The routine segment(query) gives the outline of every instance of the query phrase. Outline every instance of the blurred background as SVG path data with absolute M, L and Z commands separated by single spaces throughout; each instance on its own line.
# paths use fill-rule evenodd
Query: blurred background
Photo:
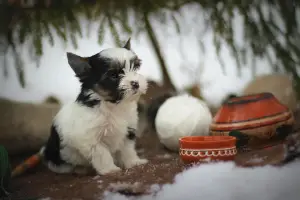
M 0 67 L 1 71 L 0 96 L 14 100 L 40 102 L 50 95 L 54 95 L 63 103 L 75 99 L 79 89 L 79 84 L 69 66 L 66 59 L 66 50 L 84 56 L 89 56 L 109 47 L 120 46 L 130 37 L 132 38 L 132 47 L 144 62 L 140 72 L 150 79 L 162 84 L 181 90 L 197 84 L 203 98 L 213 105 L 218 105 L 228 93 L 240 92 L 254 76 L 276 72 L 287 73 L 298 83 L 298 71 L 300 53 L 299 30 L 299 2 L 292 0 L 281 1 L 277 0 L 260 1 L 234 0 L 140 0 L 108 1 L 100 0 L 10 0 L 1 2 L 1 40 L 0 47 L 1 53 Z

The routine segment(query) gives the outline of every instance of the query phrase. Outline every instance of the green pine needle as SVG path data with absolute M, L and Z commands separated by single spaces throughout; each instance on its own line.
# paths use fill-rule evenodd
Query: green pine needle
M 11 166 L 10 164 L 7 150 L 2 146 L 0 144 L 0 197 L 6 196 L 6 198 L 9 194 L 8 189 L 9 183 L 10 185 L 11 173 Z

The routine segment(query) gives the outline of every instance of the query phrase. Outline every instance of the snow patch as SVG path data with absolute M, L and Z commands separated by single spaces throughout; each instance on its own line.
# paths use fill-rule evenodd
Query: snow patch
M 284 199 L 293 200 L 298 200 L 300 195 L 299 184 L 300 186 L 300 161 L 296 161 L 282 167 L 268 166 L 252 168 L 242 168 L 238 167 L 233 163 L 222 163 L 206 164 L 193 167 L 177 175 L 173 184 L 166 184 L 162 186 L 161 190 L 156 193 L 156 195 L 147 195 L 136 197 L 127 197 L 123 195 L 109 192 L 105 192 L 104 197 L 105 200 L 127 200 L 131 199 L 148 200 L 183 200 L 181 199 L 198 200 L 200 199 L 205 200 L 241 200 L 239 199 L 248 200 L 258 199 L 263 200 L 280 200 Z M 153 186 L 157 188 L 159 186 Z

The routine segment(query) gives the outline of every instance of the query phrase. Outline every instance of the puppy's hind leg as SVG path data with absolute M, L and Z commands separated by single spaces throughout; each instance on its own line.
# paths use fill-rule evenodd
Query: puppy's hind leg
M 56 173 L 63 174 L 72 173 L 74 170 L 74 166 L 73 166 L 69 164 L 63 164 L 57 165 L 53 163 L 50 161 L 46 163 L 48 164 L 47 165 L 48 169 L 49 169 L 54 172 Z
M 120 171 L 121 169 L 114 164 L 114 160 L 109 150 L 104 146 L 100 144 L 98 144 L 93 150 L 92 155 L 91 162 L 93 166 L 97 172 L 98 173 L 102 175 L 113 172 Z
M 61 174 L 72 173 L 74 169 L 74 166 L 70 164 L 66 163 L 62 160 L 60 156 L 60 152 L 56 152 L 56 150 L 54 155 L 53 153 L 53 149 L 48 147 L 50 149 L 46 149 L 46 147 L 42 147 L 39 153 L 43 156 L 43 164 L 45 164 L 50 171 Z

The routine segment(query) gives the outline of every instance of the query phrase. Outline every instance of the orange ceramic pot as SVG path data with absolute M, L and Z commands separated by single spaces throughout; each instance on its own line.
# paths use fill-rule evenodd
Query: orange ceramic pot
M 231 99 L 224 103 L 216 114 L 210 127 L 210 134 L 214 136 L 219 136 L 228 135 L 232 131 L 239 131 L 248 136 L 261 140 L 270 139 L 276 135 L 276 131 L 279 127 L 288 126 L 292 126 L 294 122 L 294 118 L 293 114 L 287 107 L 282 104 L 270 93 L 258 93 L 260 94 L 249 95 L 240 97 L 236 97 Z
M 179 139 L 180 148 L 179 153 L 182 160 L 185 164 L 197 163 L 198 162 L 219 161 L 217 160 L 225 161 L 229 161 L 234 160 L 236 153 L 237 153 L 235 143 L 236 145 L 236 138 L 229 136 L 186 136 L 188 137 L 183 137 Z

